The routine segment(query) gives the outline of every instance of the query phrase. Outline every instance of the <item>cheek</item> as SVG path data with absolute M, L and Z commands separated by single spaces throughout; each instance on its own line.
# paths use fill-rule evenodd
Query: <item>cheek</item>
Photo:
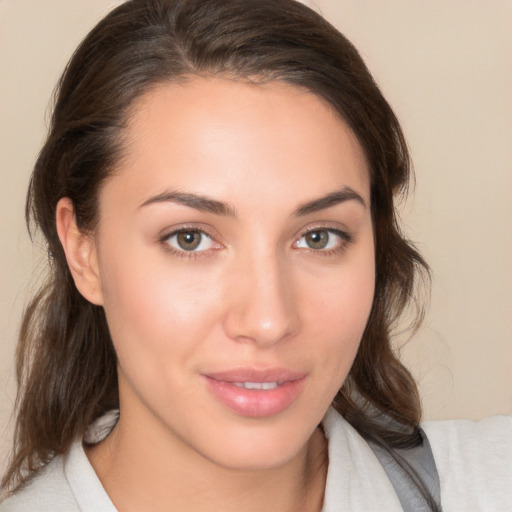
M 373 251 L 368 251 L 363 257 L 357 259 L 357 265 L 347 265 L 338 272 L 333 274 L 329 281 L 325 280 L 323 290 L 317 289 L 315 293 L 309 296 L 309 323 L 319 346 L 317 353 L 324 359 L 324 367 L 330 369 L 334 378 L 345 375 L 348 371 L 358 350 L 369 316 L 373 301 L 375 285 L 375 271 Z
M 218 291 L 212 284 L 215 280 L 215 274 L 205 272 L 187 273 L 178 265 L 170 263 L 165 256 L 160 255 L 152 257 L 146 254 L 117 255 L 111 251 L 111 257 L 103 263 L 103 284 L 104 306 L 113 341 L 120 360 L 124 358 L 135 359 L 142 356 L 152 359 L 175 357 L 185 358 L 213 327 L 217 315 Z

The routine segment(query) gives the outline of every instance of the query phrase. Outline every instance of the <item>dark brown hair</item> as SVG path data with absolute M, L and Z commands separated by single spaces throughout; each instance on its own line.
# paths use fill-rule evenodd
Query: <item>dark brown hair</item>
M 192 75 L 214 75 L 260 83 L 278 79 L 307 89 L 328 101 L 353 130 L 363 148 L 370 166 L 371 204 L 376 246 L 376 285 L 373 306 L 354 365 L 333 405 L 367 439 L 377 440 L 390 449 L 419 444 L 420 401 L 413 378 L 396 357 L 391 345 L 391 332 L 406 305 L 410 303 L 419 271 L 428 269 L 420 256 L 399 230 L 393 198 L 406 191 L 410 175 L 410 159 L 400 125 L 353 45 L 323 18 L 305 6 L 292 0 L 131 0 L 116 8 L 91 31 L 72 57 L 58 85 L 49 134 L 36 163 L 29 188 L 26 209 L 27 221 L 41 230 L 47 242 L 50 265 L 49 280 L 30 303 L 24 315 L 17 352 L 18 393 L 15 444 L 11 463 L 2 485 L 13 488 L 54 457 L 65 452 L 94 419 L 117 404 L 116 359 L 103 309 L 86 301 L 75 288 L 56 230 L 55 213 L 57 203 L 63 196 L 72 199 L 79 228 L 93 232 L 97 218 L 98 189 L 113 171 L 123 152 L 123 129 L 133 102 L 158 84 L 178 81 Z M 382 412 L 402 426 L 398 430 L 376 419 Z

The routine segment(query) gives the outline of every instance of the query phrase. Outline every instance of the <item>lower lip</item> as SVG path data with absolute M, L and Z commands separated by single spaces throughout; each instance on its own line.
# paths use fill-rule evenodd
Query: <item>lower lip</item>
M 209 389 L 216 398 L 233 411 L 243 416 L 255 418 L 266 417 L 275 415 L 283 411 L 293 404 L 300 394 L 304 385 L 305 377 L 295 380 L 286 382 L 276 388 L 267 390 L 261 390 L 247 389 L 236 386 L 230 382 L 215 380 L 205 376 L 206 381 Z

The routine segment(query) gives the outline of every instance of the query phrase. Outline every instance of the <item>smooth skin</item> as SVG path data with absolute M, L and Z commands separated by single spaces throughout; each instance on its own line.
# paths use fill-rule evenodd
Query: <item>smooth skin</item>
M 135 104 L 126 129 L 125 152 L 116 170 L 100 190 L 98 227 L 93 234 L 80 233 L 76 225 L 72 203 L 64 197 L 57 207 L 57 228 L 77 287 L 87 300 L 104 307 L 118 358 L 121 419 L 107 439 L 87 451 L 88 457 L 115 506 L 121 511 L 151 510 L 210 511 L 320 511 L 328 464 L 325 438 L 318 426 L 351 368 L 371 309 L 375 282 L 374 241 L 370 207 L 370 184 L 367 163 L 359 142 L 334 109 L 314 94 L 279 81 L 261 85 L 218 78 L 193 77 L 183 83 L 162 85 L 146 94 Z M 279 368 L 305 375 L 301 391 L 288 408 L 270 416 L 252 417 L 233 411 L 212 394 L 206 382 L 209 374 L 246 368 L 260 370 Z

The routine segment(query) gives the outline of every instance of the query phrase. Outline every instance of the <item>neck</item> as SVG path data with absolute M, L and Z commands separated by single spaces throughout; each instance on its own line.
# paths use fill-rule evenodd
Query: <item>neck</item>
M 158 435 L 149 435 L 138 417 L 135 421 L 123 412 L 118 423 L 106 440 L 86 450 L 87 454 L 101 482 L 119 512 L 127 512 L 139 510 L 167 511 L 171 503 L 173 509 L 191 512 L 208 510 L 227 512 L 243 510 L 247 512 L 266 510 L 284 512 L 292 511 L 317 512 L 321 510 L 327 470 L 327 444 L 322 431 L 317 429 L 304 447 L 293 459 L 278 467 L 255 470 L 244 470 L 222 467 L 196 453 L 190 451 L 190 447 L 167 443 Z

